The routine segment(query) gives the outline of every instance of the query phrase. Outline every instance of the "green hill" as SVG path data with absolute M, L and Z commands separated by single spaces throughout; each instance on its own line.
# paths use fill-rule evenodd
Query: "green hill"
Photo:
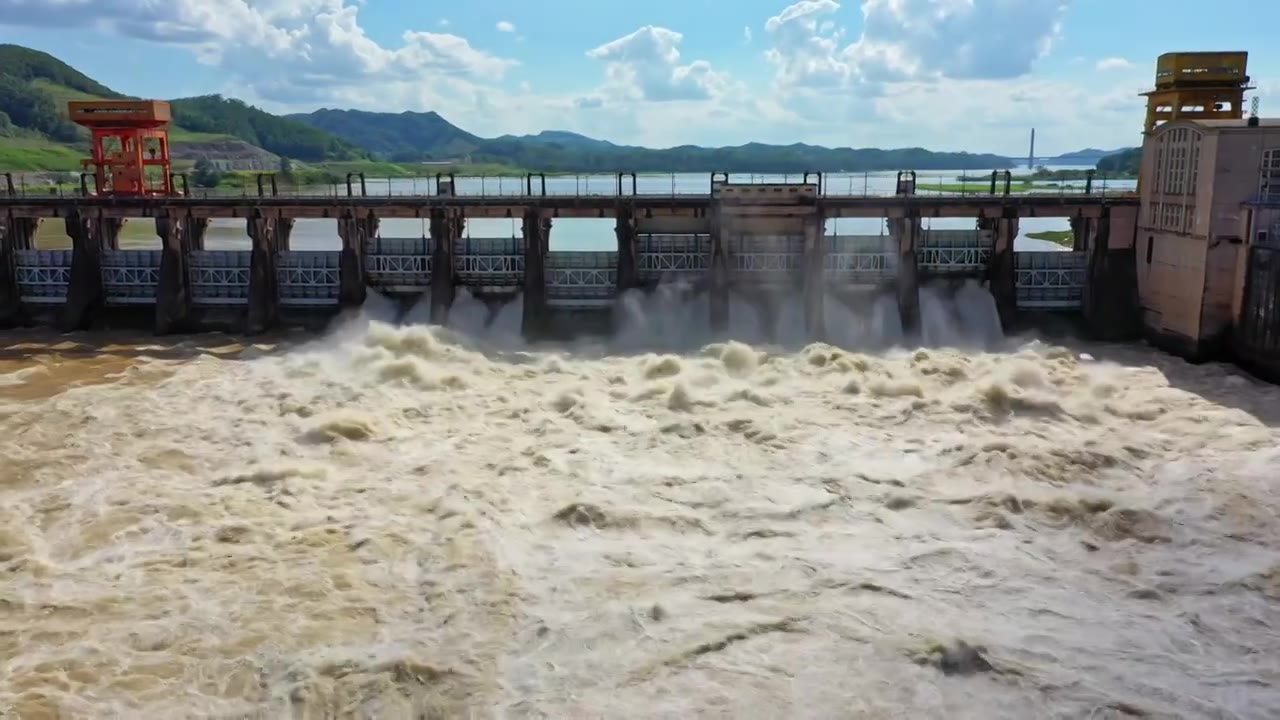
M 1114 175 L 1125 174 L 1136 177 L 1140 171 L 1142 152 L 1142 148 L 1132 148 L 1113 154 L 1109 155 L 1100 159 L 1097 164 L 1098 172 Z
M 361 146 L 378 156 L 394 162 L 411 162 L 424 159 L 437 158 L 451 159 L 465 157 L 482 144 L 483 140 L 454 126 L 435 112 L 422 113 L 404 112 L 398 114 L 369 112 L 354 110 L 321 109 L 311 113 L 285 117 L 327 132 Z
M 66 120 L 67 101 L 127 98 L 46 53 L 15 45 L 0 45 L 0 170 L 76 170 L 87 151 L 88 132 Z M 170 100 L 176 125 L 170 131 L 175 158 L 224 157 L 258 165 L 274 165 L 280 155 L 309 162 L 362 160 L 369 153 L 318 129 L 267 113 L 240 101 L 214 96 Z
M 402 162 L 452 160 L 480 164 L 495 164 L 535 169 L 547 172 L 714 172 L 799 173 L 807 171 L 850 172 L 902 169 L 994 169 L 1012 167 L 1011 161 L 998 155 L 957 152 L 934 152 L 919 148 L 886 150 L 872 149 L 832 148 L 799 144 L 780 146 L 755 143 L 731 147 L 710 148 L 687 146 L 662 149 L 623 146 L 567 132 L 551 131 L 531 136 L 504 136 L 492 139 L 479 138 L 455 126 L 436 113 L 381 113 L 329 109 L 287 117 L 326 130 L 383 158 Z
M 273 115 L 236 99 L 227 99 L 217 95 L 170 100 L 175 123 L 186 130 L 199 133 L 229 135 L 264 149 L 276 155 L 307 161 L 350 160 L 368 158 L 368 152 L 328 133 L 288 119 Z

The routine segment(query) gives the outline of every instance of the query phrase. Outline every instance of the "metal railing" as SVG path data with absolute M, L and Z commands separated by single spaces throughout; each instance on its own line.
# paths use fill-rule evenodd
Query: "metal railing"
M 465 176 L 443 175 L 401 178 L 373 178 L 357 172 L 330 184 L 300 184 L 276 173 L 260 173 L 236 187 L 197 188 L 184 176 L 175 176 L 178 197 L 198 199 L 271 198 L 382 198 L 447 196 L 483 198 L 572 197 L 594 198 L 613 197 L 649 198 L 664 197 L 708 197 L 715 182 L 750 184 L 815 184 L 819 196 L 834 198 L 885 198 L 911 194 L 922 198 L 946 196 L 977 197 L 1004 196 L 1033 197 L 1122 197 L 1134 195 L 1137 181 L 1127 178 L 1111 178 L 1087 170 L 1083 176 L 1018 176 L 1005 169 L 987 173 L 967 172 L 888 172 L 768 174 L 730 173 L 698 174 L 694 173 L 530 174 L 523 176 Z M 97 195 L 94 189 L 86 182 L 51 184 L 50 173 L 16 174 L 0 174 L 0 203 L 9 198 L 76 198 Z M 905 194 L 903 176 L 908 176 L 910 188 Z

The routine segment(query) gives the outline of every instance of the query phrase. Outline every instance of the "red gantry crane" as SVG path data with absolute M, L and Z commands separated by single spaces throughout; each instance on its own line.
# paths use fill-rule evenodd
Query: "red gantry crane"
M 169 102 L 150 100 L 113 100 L 109 101 L 72 101 L 68 103 L 70 120 L 91 130 L 92 136 L 92 159 L 82 160 L 82 165 L 94 175 L 96 193 L 120 196 L 168 196 L 175 195 L 169 150 L 168 128 L 172 119 Z

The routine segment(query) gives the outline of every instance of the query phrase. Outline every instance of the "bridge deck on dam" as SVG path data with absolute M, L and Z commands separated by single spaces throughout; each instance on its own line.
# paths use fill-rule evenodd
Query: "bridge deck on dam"
M 11 196 L 0 193 L 0 212 L 27 217 L 64 217 L 73 210 L 108 217 L 158 217 L 173 214 L 212 218 L 247 218 L 257 215 L 296 218 L 337 218 L 354 211 L 371 212 L 380 218 L 429 218 L 433 212 L 453 209 L 469 217 L 518 217 L 529 210 L 553 217 L 612 217 L 627 210 L 677 216 L 703 216 L 713 204 L 738 206 L 748 215 L 765 216 L 794 213 L 793 206 L 752 205 L 732 198 L 687 194 L 655 195 L 405 196 L 206 196 L 159 198 L 54 196 Z M 1018 217 L 1064 217 L 1081 215 L 1095 217 L 1107 206 L 1137 206 L 1137 194 L 1112 192 L 1084 194 L 950 195 L 845 196 L 828 194 L 797 198 L 795 205 L 819 211 L 827 217 L 969 217 L 1008 214 Z

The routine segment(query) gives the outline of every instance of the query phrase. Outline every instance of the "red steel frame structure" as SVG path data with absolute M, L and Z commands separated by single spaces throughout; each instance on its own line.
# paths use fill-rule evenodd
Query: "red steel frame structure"
M 72 101 L 68 103 L 70 120 L 91 130 L 92 136 L 92 158 L 83 160 L 82 165 L 95 177 L 95 187 L 98 194 L 121 196 L 171 196 L 175 194 L 169 149 L 168 128 L 172 120 L 169 102 L 149 100 L 141 101 L 122 100 L 118 101 Z

